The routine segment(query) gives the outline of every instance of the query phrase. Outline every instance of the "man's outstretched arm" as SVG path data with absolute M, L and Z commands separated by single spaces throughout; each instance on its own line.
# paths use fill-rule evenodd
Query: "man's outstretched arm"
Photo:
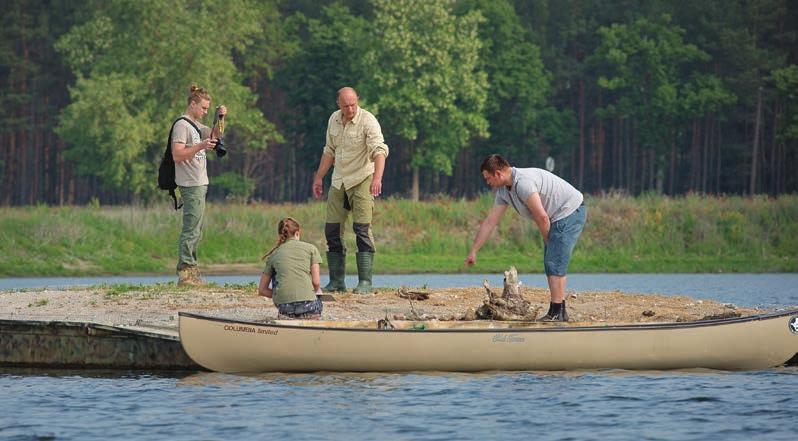
M 485 220 L 481 224 L 469 253 L 465 261 L 466 266 L 474 265 L 476 262 L 476 255 L 479 249 L 483 246 L 498 223 L 501 217 L 507 209 L 508 205 L 494 205 L 489 212 Z

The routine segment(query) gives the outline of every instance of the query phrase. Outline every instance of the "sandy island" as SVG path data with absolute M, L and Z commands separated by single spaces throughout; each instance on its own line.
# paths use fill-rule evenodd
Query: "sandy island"
M 56 290 L 25 290 L 0 292 L 0 318 L 17 320 L 68 321 L 91 322 L 116 326 L 149 327 L 177 331 L 179 311 L 183 311 L 248 321 L 275 320 L 277 312 L 270 299 L 257 296 L 253 287 L 207 285 L 201 288 L 182 289 L 170 283 L 121 289 L 113 286 Z M 768 311 L 681 296 L 591 291 L 567 293 L 567 305 L 571 321 L 567 325 L 673 322 L 752 315 Z M 373 295 L 360 295 L 349 293 L 334 293 L 335 300 L 324 302 L 323 320 L 376 320 L 387 317 L 391 319 L 453 320 L 472 319 L 474 311 L 487 299 L 486 291 L 482 286 L 470 288 L 449 288 L 422 290 L 430 296 L 425 300 L 412 301 L 400 296 L 400 289 L 380 289 Z M 538 317 L 546 313 L 549 296 L 547 289 L 521 286 L 521 295 L 538 309 Z M 501 293 L 501 287 L 493 287 L 494 292 Z

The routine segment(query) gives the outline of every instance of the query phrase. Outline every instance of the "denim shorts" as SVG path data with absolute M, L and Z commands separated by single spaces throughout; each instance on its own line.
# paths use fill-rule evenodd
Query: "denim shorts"
M 548 243 L 544 245 L 544 265 L 546 276 L 565 276 L 575 244 L 583 229 L 586 221 L 586 205 L 581 205 L 578 209 L 568 216 L 551 224 Z
M 321 314 L 323 309 L 323 305 L 321 300 L 318 296 L 315 301 L 302 301 L 280 304 L 276 305 L 279 315 L 289 318 L 312 318 Z

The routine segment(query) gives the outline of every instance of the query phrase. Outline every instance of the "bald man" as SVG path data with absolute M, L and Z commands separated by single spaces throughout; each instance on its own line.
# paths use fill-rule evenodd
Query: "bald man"
M 334 166 L 331 185 L 327 198 L 325 233 L 328 248 L 327 255 L 330 282 L 322 289 L 326 292 L 346 291 L 345 278 L 345 266 L 346 250 L 343 243 L 343 227 L 351 210 L 358 252 L 356 256 L 359 281 L 353 292 L 363 294 L 372 293 L 372 272 L 375 249 L 371 228 L 374 198 L 381 194 L 383 173 L 389 150 L 384 141 L 380 126 L 374 115 L 358 106 L 358 95 L 352 87 L 344 87 L 337 92 L 337 104 L 339 109 L 332 114 L 328 121 L 325 144 L 318 169 L 314 176 L 313 191 L 315 199 L 320 199 L 323 192 L 322 180 L 330 168 Z

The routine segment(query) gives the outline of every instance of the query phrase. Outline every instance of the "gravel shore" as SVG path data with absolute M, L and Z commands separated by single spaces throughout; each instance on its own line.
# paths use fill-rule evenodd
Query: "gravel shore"
M 258 297 L 253 286 L 209 286 L 188 289 L 178 288 L 172 284 L 118 287 L 114 286 L 58 290 L 28 290 L 0 292 L 0 319 L 56 321 L 84 321 L 116 326 L 147 327 L 175 331 L 178 325 L 178 312 L 183 311 L 249 321 L 276 319 L 277 312 L 270 299 Z M 568 325 L 693 321 L 702 319 L 752 315 L 766 311 L 681 296 L 586 291 L 568 293 L 567 306 L 571 321 Z M 467 318 L 488 298 L 484 287 L 423 290 L 430 296 L 425 300 L 412 301 L 402 297 L 398 289 L 380 289 L 373 295 L 360 295 L 349 293 L 334 293 L 335 301 L 325 301 L 322 320 L 377 320 L 386 316 L 393 319 L 456 320 Z M 545 314 L 548 307 L 548 290 L 521 286 L 521 294 L 535 308 L 539 308 L 538 316 Z M 493 287 L 494 293 L 501 293 L 501 287 Z

